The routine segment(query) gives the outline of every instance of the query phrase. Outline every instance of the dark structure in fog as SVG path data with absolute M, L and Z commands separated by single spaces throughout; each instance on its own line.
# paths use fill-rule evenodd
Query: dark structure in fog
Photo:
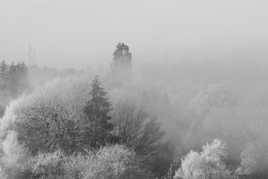
M 131 67 L 132 55 L 129 49 L 129 46 L 124 43 L 118 43 L 116 47 L 116 49 L 113 54 L 113 59 L 112 66 L 111 66 L 113 74 L 119 77 L 122 77 L 129 76 L 129 75 L 131 71 Z

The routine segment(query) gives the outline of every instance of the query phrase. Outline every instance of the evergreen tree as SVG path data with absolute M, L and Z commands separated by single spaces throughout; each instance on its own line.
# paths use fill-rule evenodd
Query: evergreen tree
M 111 118 L 109 114 L 111 110 L 111 105 L 106 96 L 107 95 L 106 91 L 102 88 L 98 78 L 96 76 L 92 83 L 92 88 L 89 94 L 90 94 L 90 99 L 86 104 L 84 108 L 85 119 L 83 120 L 82 125 L 82 144 L 86 146 L 87 147 L 89 146 L 93 148 L 98 148 L 106 143 L 107 143 L 111 136 L 111 131 L 113 130 L 113 126 L 110 122 Z

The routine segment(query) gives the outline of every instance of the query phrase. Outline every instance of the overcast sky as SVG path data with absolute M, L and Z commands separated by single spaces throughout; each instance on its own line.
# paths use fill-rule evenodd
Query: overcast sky
M 254 54 L 259 54 L 259 58 L 267 57 L 266 50 L 268 46 L 268 2 L 264 0 L 0 0 L 0 58 L 8 60 L 27 60 L 27 48 L 30 43 L 36 50 L 36 62 L 41 65 L 70 67 L 74 66 L 78 67 L 99 63 L 110 63 L 111 55 L 117 42 L 122 41 L 129 44 L 136 61 L 171 58 L 177 60 L 191 56 L 196 59 L 217 58 L 222 59 L 226 56 L 231 56 L 234 52 L 238 53 L 242 52 Z

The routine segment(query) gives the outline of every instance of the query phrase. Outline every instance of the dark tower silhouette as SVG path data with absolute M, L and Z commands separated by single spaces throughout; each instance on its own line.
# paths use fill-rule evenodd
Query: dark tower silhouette
M 118 43 L 116 47 L 116 49 L 113 54 L 112 70 L 112 72 L 118 76 L 118 75 L 123 77 L 124 76 L 129 75 L 131 71 L 131 66 L 132 54 L 130 53 L 128 45 L 127 45 L 123 43 Z

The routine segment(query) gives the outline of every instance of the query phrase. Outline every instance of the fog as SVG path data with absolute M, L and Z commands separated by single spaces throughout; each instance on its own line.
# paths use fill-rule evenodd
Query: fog
M 135 53 L 135 63 L 143 63 L 144 61 L 169 60 L 177 62 L 182 59 L 207 60 L 235 60 L 234 56 L 245 59 L 266 61 L 266 53 L 268 25 L 266 21 L 268 14 L 266 10 L 267 2 L 263 0 L 252 1 L 248 0 L 230 0 L 220 1 L 206 0 L 202 1 L 192 0 L 168 0 L 164 1 L 158 0 L 133 1 L 117 0 L 113 1 L 93 0 L 81 0 L 77 1 L 65 0 L 1 0 L 0 5 L 1 35 L 0 42 L 1 53 L 0 58 L 9 61 L 27 60 L 27 54 L 29 44 L 35 49 L 36 53 L 35 63 L 52 67 L 75 67 L 80 68 L 93 64 L 105 64 L 109 60 L 115 44 L 120 41 L 128 42 Z
M 134 178 L 149 179 L 197 179 L 202 178 L 219 179 L 238 179 L 245 176 L 256 179 L 265 179 L 268 175 L 267 122 L 268 96 L 267 92 L 268 60 L 268 22 L 267 2 L 263 0 L 227 0 L 223 1 L 213 0 L 135 0 L 115 0 L 111 1 L 97 0 L 7 0 L 0 0 L 0 160 L 0 178 L 10 179 L 51 176 L 72 179 L 80 175 L 79 179 L 113 178 L 130 179 Z M 58 175 L 52 168 L 61 167 L 62 173 Z M 103 120 L 99 124 L 97 119 Z M 99 97 L 95 99 L 94 94 Z

